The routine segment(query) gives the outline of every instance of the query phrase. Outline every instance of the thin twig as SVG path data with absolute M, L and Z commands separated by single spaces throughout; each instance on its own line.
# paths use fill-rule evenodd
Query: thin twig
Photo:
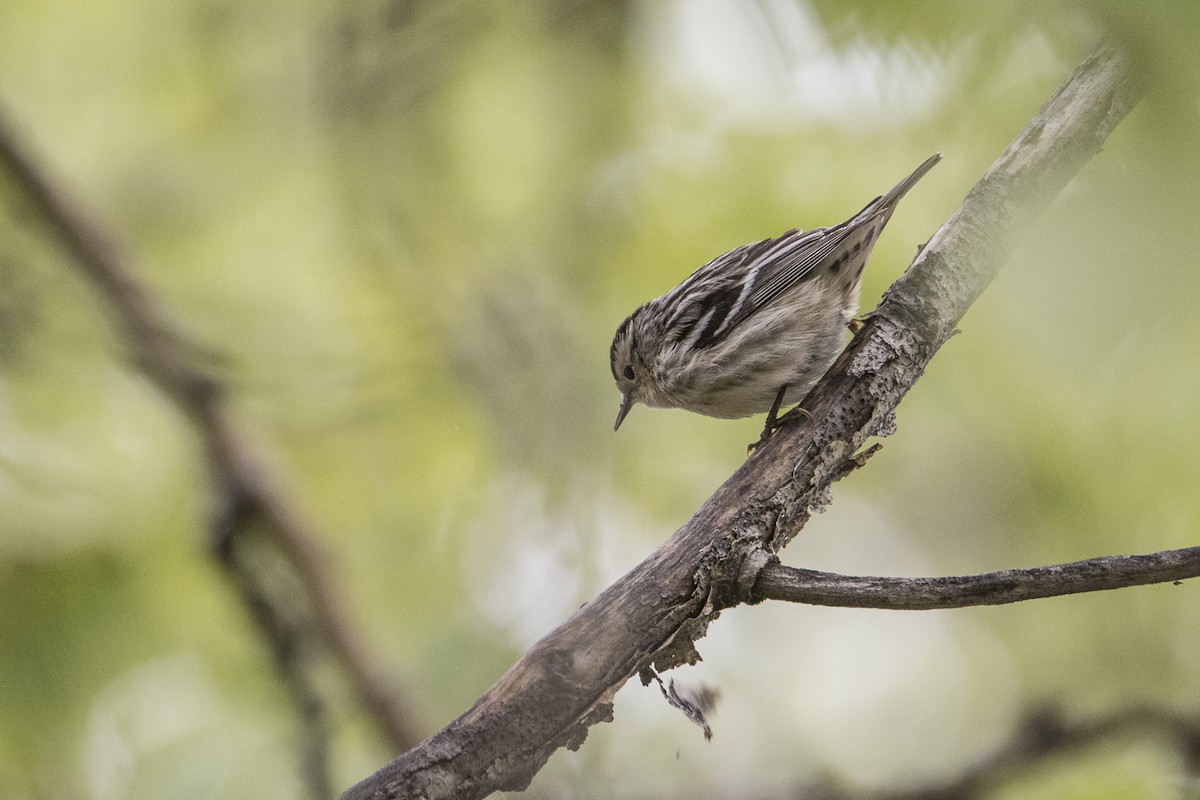
M 1035 710 L 1014 730 L 1011 737 L 977 760 L 953 778 L 920 786 L 863 791 L 828 785 L 807 787 L 802 796 L 807 800 L 967 800 L 987 796 L 1023 771 L 1031 769 L 1045 762 L 1071 753 L 1101 746 L 1116 739 L 1137 735 L 1153 737 L 1175 750 L 1182 761 L 1178 782 L 1194 787 L 1183 797 L 1195 797 L 1200 762 L 1200 721 L 1174 713 L 1147 707 L 1135 707 L 1114 712 L 1088 720 L 1068 721 L 1058 709 L 1046 708 Z
M 1100 557 L 1077 562 L 1027 569 L 1014 569 L 969 576 L 913 578 L 850 576 L 790 567 L 774 562 L 765 566 L 759 574 L 752 591 L 754 600 L 779 600 L 813 605 L 897 610 L 930 610 L 1013 603 L 1033 599 L 1183 580 L 1200 576 L 1200 546 L 1147 554 Z

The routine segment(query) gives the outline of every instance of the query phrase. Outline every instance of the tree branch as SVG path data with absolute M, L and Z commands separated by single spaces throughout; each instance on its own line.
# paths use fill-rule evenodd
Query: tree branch
M 789 567 L 772 560 L 761 570 L 752 590 L 753 600 L 779 600 L 813 605 L 898 610 L 924 610 L 1007 604 L 1026 600 L 1113 589 L 1200 577 L 1200 546 L 1148 554 L 1100 557 L 1077 562 L 1037 568 L 1007 570 L 971 576 L 917 578 L 856 577 Z
M 214 552 L 240 593 L 249 613 L 262 629 L 305 719 L 320 720 L 313 710 L 319 696 L 313 684 L 303 688 L 296 661 L 305 649 L 294 646 L 310 627 L 337 658 L 367 711 L 393 748 L 401 752 L 418 740 L 399 699 L 338 603 L 334 589 L 324 567 L 329 560 L 319 543 L 320 536 L 287 499 L 266 467 L 255 440 L 235 421 L 217 381 L 192 364 L 186 337 L 140 282 L 123 245 L 64 191 L 21 143 L 14 125 L 0 108 L 0 169 L 8 174 L 37 217 L 65 247 L 75 264 L 104 296 L 124 329 L 129 346 L 140 368 L 192 421 L 206 450 L 216 492 L 217 510 L 211 523 Z M 261 537 L 272 543 L 286 560 L 303 597 L 308 619 L 297 625 L 294 593 L 284 596 L 256 571 L 263 559 L 245 556 L 238 544 Z
M 580 747 L 591 724 L 611 719 L 613 694 L 633 675 L 650 665 L 660 670 L 697 660 L 694 642 L 722 609 L 750 600 L 761 572 L 815 511 L 828 506 L 830 484 L 862 464 L 870 450 L 859 452 L 871 435 L 887 435 L 894 428 L 894 408 L 1005 260 L 1013 237 L 1027 227 L 1100 146 L 1137 98 L 1128 61 L 1112 47 L 1104 44 L 1085 60 L 973 189 L 890 291 L 847 349 L 802 404 L 812 419 L 796 420 L 779 430 L 664 545 L 535 645 L 456 721 L 342 795 L 343 800 L 410 798 L 479 798 L 493 791 L 523 789 L 556 749 Z
M 1182 770 L 1187 779 L 1194 780 L 1200 766 L 1200 723 L 1184 716 L 1147 707 L 1133 707 L 1089 720 L 1070 722 L 1059 711 L 1049 708 L 1034 710 L 1014 731 L 1012 737 L 952 779 L 920 787 L 866 791 L 852 791 L 830 786 L 811 787 L 802 795 L 810 800 L 968 800 L 983 796 L 1019 772 L 1066 753 L 1100 746 L 1118 738 L 1138 734 L 1157 737 L 1176 750 L 1182 762 Z

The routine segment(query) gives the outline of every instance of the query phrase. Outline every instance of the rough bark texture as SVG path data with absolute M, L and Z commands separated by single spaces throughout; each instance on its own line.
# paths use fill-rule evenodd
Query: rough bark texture
M 611 698 L 624 682 L 648 665 L 661 670 L 697 660 L 694 642 L 722 609 L 750 600 L 760 573 L 812 515 L 828 506 L 830 484 L 862 464 L 872 451 L 859 452 L 869 437 L 892 432 L 894 408 L 1004 261 L 1011 241 L 1055 197 L 1137 100 L 1126 59 L 1103 45 L 1084 62 L 984 176 L 892 289 L 836 364 L 802 404 L 812 418 L 790 422 L 758 450 L 664 545 L 533 647 L 458 720 L 342 795 L 343 800 L 374 798 L 479 798 L 497 790 L 521 790 L 558 747 L 578 748 L 591 724 L 611 719 Z

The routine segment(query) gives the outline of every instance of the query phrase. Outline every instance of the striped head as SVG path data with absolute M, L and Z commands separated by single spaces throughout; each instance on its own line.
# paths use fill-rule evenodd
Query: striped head
M 651 370 L 652 355 L 645 352 L 642 346 L 653 340 L 647 326 L 653 315 L 648 311 L 649 303 L 640 307 L 622 322 L 615 333 L 610 352 L 610 367 L 622 399 L 613 430 L 618 429 L 634 404 L 639 402 L 646 403 L 656 386 Z

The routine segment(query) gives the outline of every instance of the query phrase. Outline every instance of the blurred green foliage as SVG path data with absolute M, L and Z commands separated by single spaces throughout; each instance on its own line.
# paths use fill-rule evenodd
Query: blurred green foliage
M 405 688 L 420 729 L 432 732 L 465 709 L 527 645 L 652 550 L 737 466 L 758 425 L 638 408 L 613 435 L 617 398 L 606 363 L 610 334 L 626 313 L 725 249 L 788 229 L 839 222 L 936 149 L 947 159 L 904 203 L 876 251 L 863 294 L 868 308 L 1009 140 L 1102 35 L 1125 42 L 1138 58 L 1148 97 L 1040 222 L 899 411 L 899 432 L 787 551 L 791 563 L 866 574 L 954 574 L 1193 545 L 1200 516 L 1200 323 L 1193 223 L 1200 217 L 1200 6 L 1184 0 L 1051 2 L 548 2 L 358 0 L 341 4 L 10 0 L 0 10 L 0 96 L 64 184 L 128 242 L 140 274 L 195 340 L 198 358 L 229 386 L 240 417 L 269 444 L 275 470 L 326 536 L 350 610 Z M 137 370 L 109 311 L 3 180 L 0 248 L 0 798 L 285 798 L 301 793 L 295 714 L 243 609 L 206 552 L 210 488 L 194 430 Z M 828 772 L 865 787 L 943 777 L 1004 739 L 1027 708 L 1046 701 L 1083 715 L 1142 701 L 1200 714 L 1200 643 L 1192 586 L 1137 589 L 1000 608 L 918 615 L 765 606 L 730 612 L 699 645 L 707 662 L 678 677 L 720 685 L 724 696 L 710 745 L 651 689 L 630 685 L 579 753 L 558 753 L 529 790 L 534 797 L 773 796 Z M 1023 777 L 998 797 L 1175 797 L 1180 767 L 1161 746 L 1132 744 Z M 344 691 L 331 686 L 337 783 L 356 781 L 390 757 Z

